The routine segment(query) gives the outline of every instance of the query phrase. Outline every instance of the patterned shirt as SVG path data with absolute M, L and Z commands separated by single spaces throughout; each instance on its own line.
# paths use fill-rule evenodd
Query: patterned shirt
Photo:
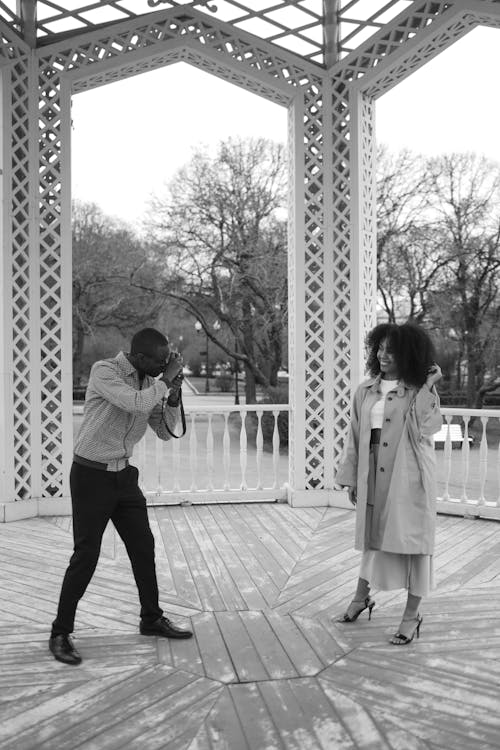
M 165 426 L 164 420 L 173 433 L 179 417 L 179 408 L 167 405 L 169 390 L 165 383 L 146 374 L 141 384 L 138 372 L 128 360 L 124 353 L 120 352 L 116 357 L 98 361 L 92 367 L 86 393 L 83 422 L 75 443 L 75 454 L 92 461 L 107 463 L 131 457 L 134 446 L 145 434 L 148 424 L 162 440 L 168 440 L 170 436 Z

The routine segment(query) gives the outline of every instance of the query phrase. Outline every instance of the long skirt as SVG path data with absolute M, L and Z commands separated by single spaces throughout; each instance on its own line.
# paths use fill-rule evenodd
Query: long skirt
M 431 589 L 435 588 L 434 580 L 433 559 L 432 555 L 416 554 L 402 554 L 386 552 L 380 550 L 368 549 L 363 552 L 359 576 L 368 581 L 371 588 L 382 590 L 406 589 L 412 594 L 419 597 L 427 596 Z M 369 538 L 373 508 L 376 470 L 378 455 L 378 444 L 370 446 L 366 527 L 367 531 L 367 538 Z

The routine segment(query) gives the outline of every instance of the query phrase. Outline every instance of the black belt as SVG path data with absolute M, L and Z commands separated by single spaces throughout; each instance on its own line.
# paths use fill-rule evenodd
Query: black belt
M 109 466 L 110 464 L 90 460 L 76 454 L 74 454 L 73 459 L 74 463 L 91 468 L 98 469 L 104 471 L 121 471 L 129 465 L 128 459 L 120 459 L 117 461 L 125 463 L 121 469 L 110 469 Z M 116 461 L 109 463 L 113 464 L 118 462 Z
M 376 445 L 380 444 L 381 428 L 373 428 L 372 430 L 371 428 L 370 444 L 372 445 Z

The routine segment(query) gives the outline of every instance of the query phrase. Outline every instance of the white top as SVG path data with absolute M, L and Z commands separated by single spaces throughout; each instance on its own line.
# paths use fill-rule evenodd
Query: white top
M 370 421 L 371 429 L 381 429 L 383 424 L 383 417 L 385 405 L 385 400 L 387 395 L 391 390 L 395 389 L 399 381 L 397 380 L 380 379 L 381 398 L 373 405 L 370 415 Z

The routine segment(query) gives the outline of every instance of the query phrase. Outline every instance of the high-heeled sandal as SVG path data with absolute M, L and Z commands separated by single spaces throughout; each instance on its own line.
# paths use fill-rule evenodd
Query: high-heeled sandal
M 420 632 L 420 628 L 423 621 L 423 617 L 419 615 L 415 618 L 410 618 L 416 622 L 416 626 L 412 633 L 411 637 L 405 635 L 398 631 L 393 635 L 389 642 L 393 645 L 407 645 L 412 642 L 416 634 L 417 638 L 419 638 Z
M 375 600 L 372 600 L 369 595 L 363 600 L 354 600 L 350 603 L 356 602 L 363 605 L 354 615 L 350 616 L 347 610 L 343 616 L 338 619 L 337 622 L 351 623 L 356 621 L 361 613 L 366 609 L 368 609 L 368 619 L 371 620 L 372 612 L 375 605 Z

